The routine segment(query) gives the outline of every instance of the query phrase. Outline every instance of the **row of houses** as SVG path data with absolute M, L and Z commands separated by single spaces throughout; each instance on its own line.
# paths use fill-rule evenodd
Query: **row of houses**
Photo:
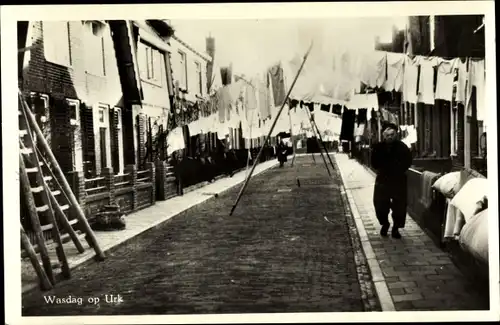
M 414 155 L 413 164 L 408 173 L 407 198 L 409 214 L 443 250 L 450 254 L 451 258 L 460 269 L 474 280 L 478 288 L 488 292 L 489 270 L 488 261 L 469 246 L 459 239 L 461 233 L 456 231 L 462 227 L 455 224 L 454 237 L 449 236 L 450 212 L 451 198 L 436 190 L 432 190 L 431 184 L 444 174 L 459 175 L 456 179 L 458 188 L 474 178 L 487 178 L 486 116 L 485 111 L 491 109 L 486 97 L 478 91 L 476 86 L 471 86 L 470 101 L 460 101 L 457 95 L 458 78 L 455 74 L 453 82 L 453 92 L 451 101 L 435 100 L 434 105 L 421 103 L 411 104 L 396 96 L 385 104 L 398 118 L 400 125 L 415 127 L 417 134 L 412 149 Z M 476 15 L 451 15 L 449 16 L 422 16 L 410 17 L 406 30 L 394 29 L 392 42 L 384 44 L 378 43 L 375 49 L 386 51 L 431 57 L 458 58 L 463 63 L 468 61 L 485 62 L 485 35 L 484 16 Z M 370 166 L 369 149 L 363 153 L 358 153 L 357 158 L 366 165 Z M 487 196 L 480 201 L 482 208 L 487 210 Z M 479 204 L 472 197 L 470 203 Z M 473 238 L 473 240 L 484 240 L 484 238 Z M 487 227 L 486 223 L 480 227 Z
M 470 116 L 466 116 L 464 104 L 455 99 L 457 80 L 455 76 L 453 98 L 452 102 L 438 101 L 433 105 L 405 103 L 399 95 L 388 100 L 387 105 L 390 110 L 399 116 L 400 123 L 404 125 L 416 125 L 418 132 L 418 137 L 421 141 L 416 142 L 414 163 L 418 167 L 440 173 L 447 172 L 465 167 L 474 169 L 486 175 L 487 171 L 487 159 L 484 121 L 477 117 L 477 94 L 473 91 L 471 103 L 472 108 Z M 432 56 L 444 58 L 452 58 L 484 60 L 485 56 L 485 35 L 482 15 L 451 15 L 449 16 L 419 16 L 409 17 L 406 29 L 400 31 L 395 26 L 391 43 L 385 43 L 376 42 L 376 50 L 381 50 L 412 55 Z
M 67 175 L 81 204 L 87 206 L 87 213 L 92 214 L 108 203 L 119 203 L 126 212 L 154 203 L 159 189 L 157 184 L 165 184 L 163 180 L 158 181 L 158 173 L 174 182 L 168 167 L 158 169 L 154 162 L 160 160 L 163 164 L 168 154 L 163 142 L 154 140 L 168 129 L 174 107 L 189 107 L 204 101 L 219 86 L 213 82 L 216 71 L 213 66 L 215 51 L 215 39 L 207 38 L 207 49 L 195 49 L 177 36 L 170 20 L 115 20 L 109 21 L 90 20 L 86 21 L 34 21 L 18 23 L 18 49 L 30 48 L 19 53 L 19 86 L 32 109 L 41 128 L 63 172 Z M 121 187 L 129 190 L 118 191 Z M 175 192 L 173 184 L 171 192 Z

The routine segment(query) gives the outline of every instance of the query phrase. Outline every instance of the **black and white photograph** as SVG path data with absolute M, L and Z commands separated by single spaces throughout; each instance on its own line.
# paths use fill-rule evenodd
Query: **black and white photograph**
M 412 1 L 404 2 L 294 3 L 245 3 L 3 6 L 2 11 L 2 118 L 6 324 L 201 323 L 384 321 L 447 320 L 499 320 L 499 288 L 495 22 L 493 1 Z M 17 217 L 20 222 L 20 250 L 17 245 Z

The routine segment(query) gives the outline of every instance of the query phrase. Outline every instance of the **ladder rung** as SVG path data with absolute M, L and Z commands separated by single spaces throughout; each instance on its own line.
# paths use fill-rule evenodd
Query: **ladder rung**
M 39 212 L 44 212 L 48 210 L 49 209 L 48 205 L 43 205 L 45 206 L 37 207 L 36 206 L 36 211 Z
M 74 224 L 78 223 L 78 219 L 71 219 L 73 220 L 69 220 L 69 224 L 72 225 L 76 225 Z
M 61 194 L 61 191 L 59 190 L 55 190 L 57 191 L 53 191 L 52 194 L 55 196 L 57 196 Z
M 20 137 L 25 136 L 28 134 L 27 130 L 24 130 L 20 129 L 19 131 L 19 135 Z
M 29 173 L 34 173 L 39 171 L 38 167 L 33 167 L 31 168 L 26 168 L 26 172 Z
M 64 205 L 60 207 L 62 211 L 65 211 L 69 209 L 69 205 Z
M 22 113 L 19 109 L 18 112 L 19 116 L 23 115 L 22 114 Z
M 43 186 L 38 186 L 40 187 L 31 188 L 31 192 L 34 193 L 39 193 L 43 191 L 44 190 Z
M 51 229 L 53 228 L 53 224 L 49 224 L 45 225 L 42 225 L 41 227 L 42 231 L 46 231 Z
M 29 154 L 33 153 L 33 150 L 30 148 L 24 148 L 20 150 L 22 154 L 28 155 Z
M 53 179 L 52 176 L 44 176 L 44 180 L 47 182 L 52 180 Z

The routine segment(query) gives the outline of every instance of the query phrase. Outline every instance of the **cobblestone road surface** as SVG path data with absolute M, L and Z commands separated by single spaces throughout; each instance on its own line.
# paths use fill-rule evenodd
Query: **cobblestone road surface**
M 371 286 L 369 273 L 362 276 L 368 284 L 358 281 L 359 268 L 356 264 L 351 239 L 348 218 L 341 198 L 339 174 L 334 175 L 334 181 L 329 180 L 324 166 L 317 158 L 318 164 L 314 164 L 311 157 L 299 157 L 297 163 L 299 168 L 274 168 L 252 179 L 233 216 L 228 215 L 239 190 L 239 186 L 214 199 L 193 208 L 173 218 L 160 227 L 118 249 L 103 262 L 74 271 L 73 278 L 60 284 L 44 296 L 83 298 L 83 304 L 47 304 L 44 297 L 35 292 L 23 296 L 23 316 L 52 315 L 120 315 L 143 314 L 317 312 L 363 311 L 367 296 L 360 290 Z M 123 302 L 105 303 L 105 295 L 121 295 Z M 97 306 L 87 302 L 88 297 L 100 297 L 100 302 Z M 301 188 L 296 187 L 296 175 L 301 178 Z

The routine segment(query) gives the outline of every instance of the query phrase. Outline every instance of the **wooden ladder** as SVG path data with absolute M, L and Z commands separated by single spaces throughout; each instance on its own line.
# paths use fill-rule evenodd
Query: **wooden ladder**
M 31 223 L 37 243 L 31 247 L 22 239 L 22 257 L 29 257 L 41 281 L 41 289 L 50 289 L 40 271 L 39 265 L 35 265 L 32 253 L 39 253 L 42 261 L 43 269 L 51 284 L 55 285 L 56 281 L 54 273 L 55 268 L 61 268 L 61 273 L 64 278 L 70 278 L 70 269 L 64 249 L 63 244 L 71 240 L 80 254 L 85 251 L 80 239 L 84 236 L 91 248 L 95 249 L 97 260 L 104 260 L 104 255 L 97 242 L 95 235 L 89 225 L 86 218 L 41 131 L 21 92 L 19 92 L 19 133 L 20 151 L 19 155 L 20 169 L 20 181 L 22 190 L 29 213 Z M 56 255 L 59 263 L 52 262 L 49 255 L 49 247 L 48 242 L 43 238 L 46 231 L 51 231 L 53 242 L 51 246 L 55 246 Z M 65 231 L 62 235 L 61 228 Z M 43 225 L 41 220 L 46 221 Z

